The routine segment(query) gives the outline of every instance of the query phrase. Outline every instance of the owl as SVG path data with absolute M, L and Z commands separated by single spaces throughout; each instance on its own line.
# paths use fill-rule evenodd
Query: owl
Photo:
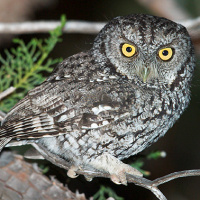
M 142 176 L 141 172 L 120 161 L 143 150 L 163 136 L 173 125 L 188 105 L 190 100 L 190 88 L 195 64 L 193 46 L 186 28 L 181 25 L 164 18 L 141 14 L 127 16 L 117 17 L 110 21 L 98 34 L 90 50 L 73 55 L 57 65 L 52 73 L 42 84 L 28 92 L 27 96 L 11 109 L 4 119 L 0 128 L 0 151 L 5 146 L 9 146 L 17 144 L 32 144 L 42 156 L 51 161 L 53 155 L 55 164 L 65 167 L 58 160 L 63 160 L 69 164 L 68 176 L 76 178 L 76 171 L 82 169 L 96 170 L 109 173 L 112 181 L 119 184 L 127 184 L 126 174 Z

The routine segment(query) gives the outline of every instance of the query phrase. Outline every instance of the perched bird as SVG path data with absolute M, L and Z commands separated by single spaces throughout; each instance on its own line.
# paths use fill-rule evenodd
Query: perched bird
M 126 173 L 141 176 L 140 172 L 120 160 L 136 154 L 155 142 L 169 130 L 180 116 L 188 105 L 190 100 L 190 89 L 195 63 L 193 46 L 186 28 L 181 25 L 164 18 L 141 14 L 117 17 L 110 21 L 100 32 L 94 41 L 93 47 L 88 51 L 79 53 L 66 59 L 56 67 L 50 76 L 42 84 L 28 92 L 27 96 L 11 109 L 4 119 L 0 128 L 0 150 L 6 145 L 8 146 L 16 142 L 23 144 L 32 144 L 46 159 L 50 155 L 68 162 L 70 167 L 68 173 L 69 177 L 76 177 L 76 170 L 83 168 L 109 172 L 112 182 L 126 184 Z M 60 166 L 59 162 L 54 163 Z

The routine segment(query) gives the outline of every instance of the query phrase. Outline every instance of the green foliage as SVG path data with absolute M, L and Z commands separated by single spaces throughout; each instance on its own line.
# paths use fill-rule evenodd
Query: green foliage
M 49 172 L 50 168 L 48 165 L 41 164 L 40 166 L 39 164 L 39 167 L 42 171 L 43 174 L 45 174 Z
M 159 158 L 163 158 L 166 157 L 166 152 L 162 151 L 154 151 L 152 152 L 147 155 L 147 159 L 154 159 L 155 160 Z
M 109 197 L 112 197 L 116 200 L 123 200 L 124 198 L 118 196 L 115 192 L 116 191 L 113 191 L 110 187 L 100 186 L 100 189 L 98 191 L 93 197 L 94 200 L 105 200 Z
M 51 66 L 61 61 L 63 59 L 55 59 L 47 58 L 57 43 L 61 41 L 62 29 L 66 22 L 65 16 L 61 16 L 61 25 L 56 28 L 50 32 L 50 36 L 46 39 L 38 39 L 34 38 L 26 45 L 23 40 L 19 39 L 14 39 L 13 42 L 17 44 L 17 48 L 13 48 L 9 51 L 5 50 L 6 59 L 0 54 L 0 61 L 1 65 L 0 72 L 0 93 L 4 91 L 8 88 L 12 86 L 16 88 L 15 92 L 8 97 L 4 99 L 0 102 L 0 111 L 8 112 L 12 106 L 14 106 L 19 100 L 23 98 L 28 91 L 39 84 L 45 80 L 44 75 L 51 72 L 52 70 Z
M 149 176 L 150 174 L 150 172 L 148 171 L 143 170 L 142 167 L 143 167 L 145 162 L 144 159 L 140 158 L 141 159 L 137 159 L 134 163 L 131 163 L 130 165 L 138 170 L 142 173 L 144 174 L 142 175 Z M 150 160 L 150 159 L 154 159 L 155 160 L 159 158 L 167 156 L 165 155 L 167 154 L 163 151 L 155 151 L 151 152 L 144 158 Z
M 141 159 L 139 159 L 133 163 L 130 164 L 130 165 L 139 171 L 145 176 L 149 176 L 150 174 L 150 172 L 142 169 L 142 168 L 144 165 L 144 161 Z

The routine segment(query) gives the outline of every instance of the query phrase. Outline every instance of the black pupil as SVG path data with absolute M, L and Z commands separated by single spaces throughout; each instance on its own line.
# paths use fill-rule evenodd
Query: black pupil
M 131 47 L 127 47 L 126 50 L 126 51 L 130 53 L 132 50 L 132 48 Z
M 163 56 L 166 56 L 170 53 L 166 50 L 165 50 L 162 52 Z

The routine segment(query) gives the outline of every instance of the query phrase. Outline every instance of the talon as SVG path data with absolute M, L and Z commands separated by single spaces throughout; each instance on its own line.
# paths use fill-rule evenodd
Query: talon
M 67 174 L 70 178 L 74 178 L 78 177 L 78 176 L 75 171 L 78 169 L 76 166 L 71 166 L 67 173 Z
M 122 184 L 127 186 L 126 173 L 123 169 L 122 171 L 121 171 L 117 174 L 111 174 L 110 179 L 111 177 L 111 181 L 115 182 L 114 183 L 119 185 Z
M 143 177 L 143 174 L 138 170 L 130 166 L 131 168 L 129 170 L 125 171 L 125 172 L 134 176 L 138 176 Z
M 91 166 L 97 169 L 105 171 L 109 173 L 111 181 L 117 184 L 120 184 L 127 185 L 127 183 L 126 174 L 130 174 L 134 176 L 138 176 L 142 177 L 144 175 L 136 169 L 132 167 L 129 165 L 125 164 L 121 161 L 115 157 L 107 153 L 105 153 L 98 157 L 90 163 Z
M 85 179 L 89 182 L 91 182 L 93 179 L 94 178 L 90 176 L 84 175 Z
M 126 174 L 130 174 L 135 176 L 139 176 L 141 177 L 144 175 L 141 172 L 134 168 L 128 165 L 124 164 L 122 165 L 122 169 L 120 172 L 119 170 L 117 174 L 111 174 L 110 179 L 111 177 L 111 181 L 112 181 L 116 184 L 122 184 L 127 186 L 127 183 Z
M 122 184 L 119 178 L 116 174 L 111 174 L 110 177 L 111 181 L 114 182 L 114 183 L 119 185 Z

